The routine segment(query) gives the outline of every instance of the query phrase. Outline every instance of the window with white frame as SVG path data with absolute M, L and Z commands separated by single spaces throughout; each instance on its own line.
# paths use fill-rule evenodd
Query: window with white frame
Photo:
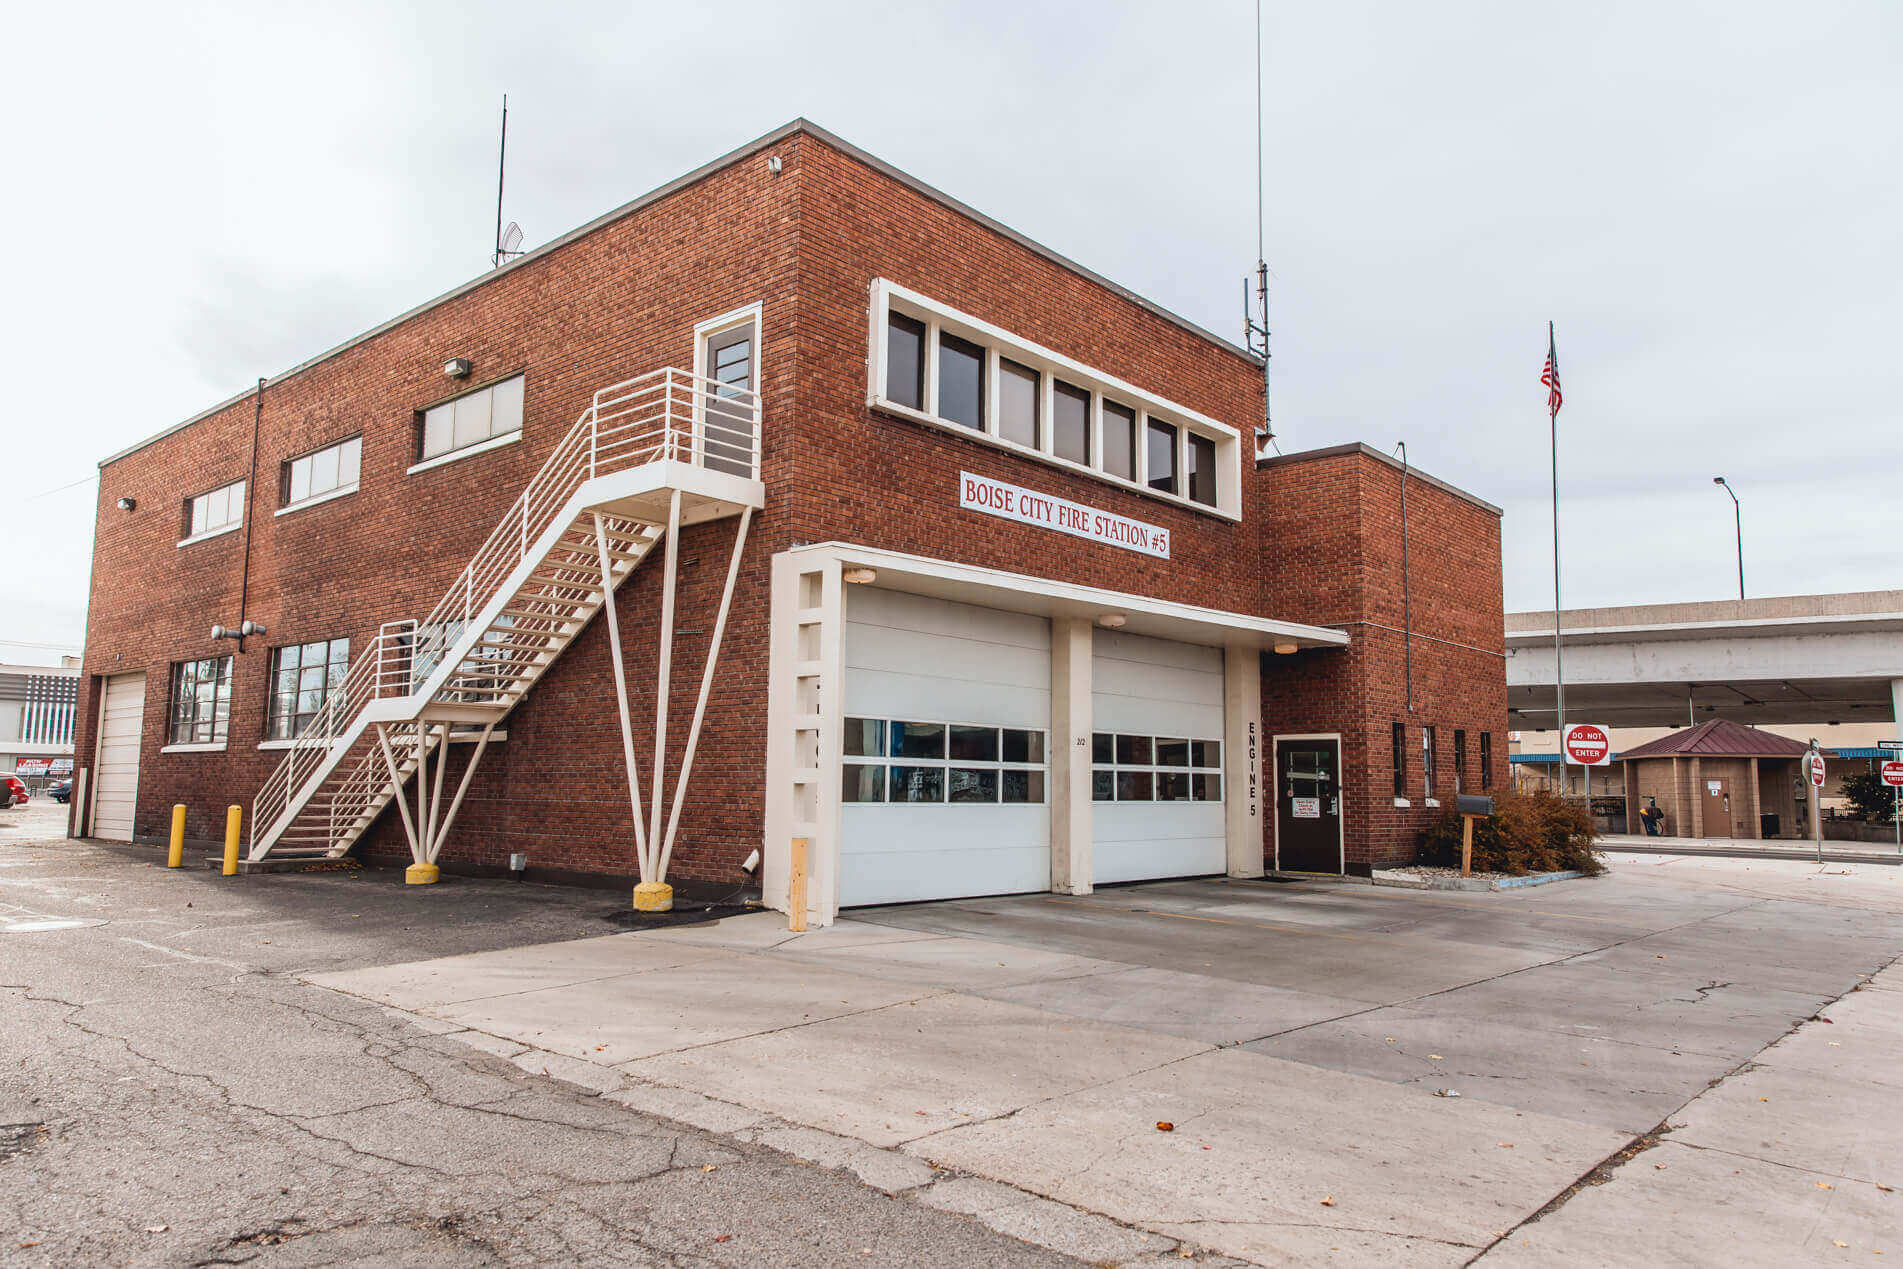
M 856 803 L 984 805 L 1040 804 L 1046 801 L 1047 734 L 1041 730 L 970 724 L 881 719 L 847 718 L 843 753 L 842 802 Z
M 333 691 L 340 689 L 348 670 L 349 639 L 340 638 L 276 648 L 272 655 L 271 692 L 267 714 L 267 738 L 273 740 L 291 739 L 303 734 L 313 719 L 324 707 Z
M 356 436 L 283 463 L 280 484 L 280 504 L 287 509 L 303 503 L 349 492 L 358 486 L 360 473 L 361 436 Z
M 425 461 L 518 435 L 522 427 L 524 394 L 524 376 L 516 375 L 429 407 L 418 415 L 418 461 Z
M 240 480 L 187 499 L 185 519 L 186 540 L 210 535 L 240 525 L 244 516 L 246 481 Z
M 1084 470 L 1106 482 L 1239 519 L 1243 444 L 1239 429 L 1169 401 L 885 279 L 873 282 L 869 404 L 907 417 L 937 425 L 1061 467 Z
M 223 744 L 227 738 L 229 722 L 232 657 L 228 655 L 173 664 L 168 744 L 176 745 Z
M 1196 801 L 1214 802 L 1222 799 L 1221 742 L 1217 740 L 1095 732 L 1092 739 L 1093 801 L 1106 802 Z

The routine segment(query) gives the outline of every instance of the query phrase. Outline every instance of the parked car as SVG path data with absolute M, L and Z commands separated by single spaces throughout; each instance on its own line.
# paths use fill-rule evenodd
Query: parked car
M 7 808 L 26 804 L 29 800 L 29 795 L 26 786 L 17 776 L 10 774 L 0 775 L 0 783 L 3 783 L 7 791 Z
M 46 791 L 53 801 L 63 805 L 69 803 L 73 781 L 68 778 L 57 781 L 50 785 Z

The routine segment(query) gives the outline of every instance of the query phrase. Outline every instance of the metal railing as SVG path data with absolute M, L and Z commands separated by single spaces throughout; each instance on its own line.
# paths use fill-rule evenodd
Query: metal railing
M 515 645 L 484 647 L 488 629 L 466 641 L 471 625 L 586 481 L 667 460 L 757 480 L 760 469 L 759 394 L 669 367 L 602 388 L 425 618 L 383 624 L 370 656 L 354 660 L 344 680 L 293 743 L 253 800 L 252 840 L 274 828 L 305 785 L 319 773 L 366 705 L 376 699 L 419 696 L 447 657 L 456 658 L 456 667 L 437 690 L 463 702 L 505 704 L 517 673 L 510 662 L 520 659 Z M 576 602 L 585 602 L 600 585 L 599 571 L 572 569 Z M 360 758 L 352 775 L 367 780 L 374 768 Z

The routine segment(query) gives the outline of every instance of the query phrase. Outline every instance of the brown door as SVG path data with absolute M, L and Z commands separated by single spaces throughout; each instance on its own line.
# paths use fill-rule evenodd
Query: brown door
M 1276 805 L 1277 867 L 1283 871 L 1341 873 L 1340 741 L 1333 739 L 1278 739 L 1276 751 Z
M 1700 784 L 1699 795 L 1703 800 L 1702 810 L 1703 834 L 1705 838 L 1728 838 L 1733 835 L 1728 780 L 1707 778 Z

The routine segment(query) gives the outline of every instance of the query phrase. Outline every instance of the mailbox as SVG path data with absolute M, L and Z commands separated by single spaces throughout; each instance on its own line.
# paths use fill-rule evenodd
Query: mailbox
M 1457 811 L 1461 816 L 1490 816 L 1493 812 L 1493 800 L 1492 796 L 1462 794 L 1457 799 Z

